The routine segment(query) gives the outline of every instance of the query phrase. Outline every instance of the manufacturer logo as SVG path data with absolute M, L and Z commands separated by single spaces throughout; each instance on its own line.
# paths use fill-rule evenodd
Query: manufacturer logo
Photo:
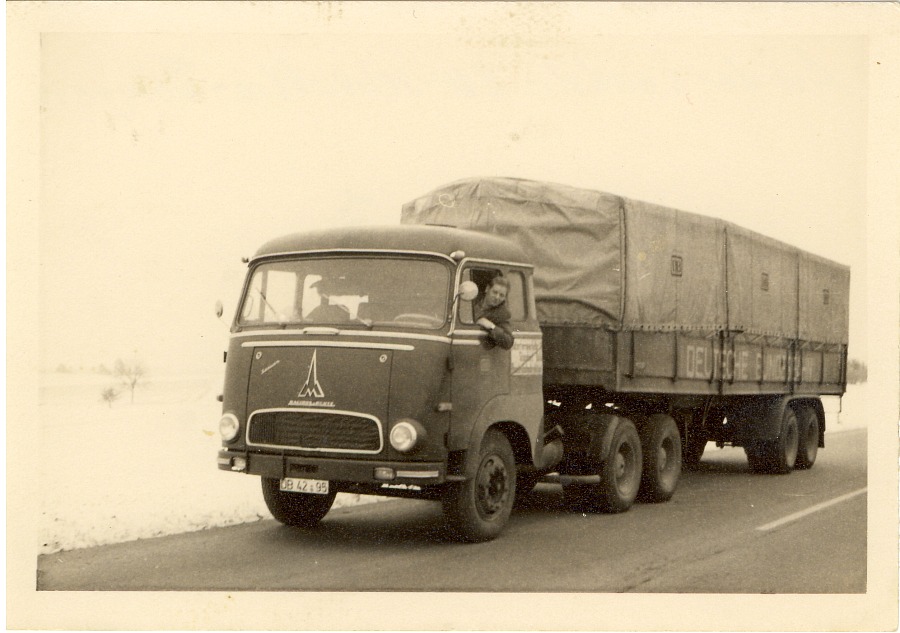
M 309 367 L 306 381 L 297 396 L 299 398 L 311 397 L 316 398 L 324 398 L 325 394 L 317 378 L 317 349 L 313 353 Z
M 299 406 L 325 408 L 334 408 L 336 404 L 332 401 L 324 400 L 325 396 L 324 390 L 318 380 L 317 373 L 317 351 L 314 351 L 308 368 L 306 381 L 298 393 L 296 397 L 288 402 L 288 406 Z

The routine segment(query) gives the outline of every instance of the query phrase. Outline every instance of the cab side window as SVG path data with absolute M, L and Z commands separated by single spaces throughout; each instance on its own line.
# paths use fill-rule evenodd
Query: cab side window
M 511 315 L 511 321 L 525 321 L 527 317 L 525 286 L 524 276 L 520 272 L 510 271 L 506 275 L 510 282 L 510 290 L 508 296 L 507 302 Z
M 472 281 L 478 286 L 479 292 L 474 302 L 460 301 L 459 310 L 460 322 L 464 324 L 473 324 L 473 305 L 481 301 L 490 283 L 496 276 L 501 275 L 507 277 L 510 282 L 510 288 L 507 298 L 507 305 L 510 312 L 512 321 L 525 321 L 527 313 L 524 276 L 520 272 L 512 271 L 503 271 L 497 268 L 483 267 L 471 267 L 464 270 L 462 276 L 461 281 Z

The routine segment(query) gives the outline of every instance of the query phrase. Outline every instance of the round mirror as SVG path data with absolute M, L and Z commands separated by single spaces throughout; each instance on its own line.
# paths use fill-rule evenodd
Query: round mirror
M 216 316 L 220 319 L 223 315 L 224 311 L 224 307 L 221 301 L 222 300 L 217 300 L 215 306 Z
M 459 297 L 463 300 L 468 301 L 472 301 L 476 299 L 479 292 L 477 284 L 471 281 L 463 281 L 459 287 Z

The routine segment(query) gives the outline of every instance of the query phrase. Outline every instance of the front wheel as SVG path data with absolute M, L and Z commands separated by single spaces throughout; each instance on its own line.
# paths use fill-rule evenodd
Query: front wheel
M 443 501 L 443 510 L 452 529 L 463 541 L 480 542 L 494 539 L 502 532 L 511 514 L 516 492 L 516 467 L 513 453 L 507 438 L 499 430 L 491 429 L 484 436 L 477 456 L 478 464 L 475 476 L 463 482 L 451 484 L 446 491 Z
M 330 488 L 330 492 L 324 495 L 318 494 L 291 492 L 286 492 L 279 489 L 279 479 L 271 478 L 262 478 L 261 482 L 263 495 L 266 505 L 275 519 L 286 525 L 307 528 L 316 525 L 329 511 L 335 499 L 337 493 L 332 484 Z

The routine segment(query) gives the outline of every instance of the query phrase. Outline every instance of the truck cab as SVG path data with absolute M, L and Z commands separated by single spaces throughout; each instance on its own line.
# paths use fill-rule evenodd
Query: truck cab
M 542 337 L 535 306 L 531 267 L 520 247 L 492 235 L 444 227 L 424 226 L 338 229 L 285 236 L 266 243 L 250 260 L 240 302 L 232 323 L 226 365 L 218 468 L 261 477 L 263 496 L 275 518 L 288 525 L 309 526 L 325 517 L 338 491 L 441 500 L 451 525 L 463 540 L 476 541 L 495 537 L 508 519 L 515 494 L 516 472 L 549 467 L 562 449 L 544 438 L 542 381 Z M 516 339 L 509 350 L 495 344 L 487 330 L 476 323 L 477 305 L 496 276 L 508 279 L 509 327 Z

